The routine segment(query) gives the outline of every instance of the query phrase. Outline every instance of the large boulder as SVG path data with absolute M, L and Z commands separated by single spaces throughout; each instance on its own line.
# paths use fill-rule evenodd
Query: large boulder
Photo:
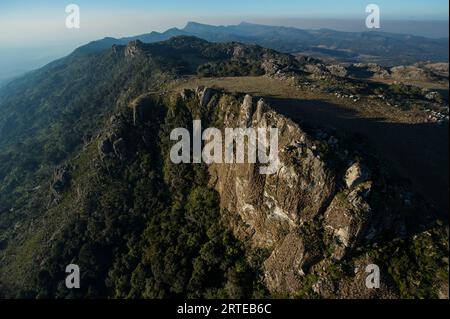
M 358 162 L 353 164 L 353 165 L 349 167 L 345 175 L 345 183 L 348 189 L 349 188 L 353 188 L 364 182 L 368 181 L 370 178 L 370 172 L 366 166 Z
M 351 191 L 342 192 L 337 194 L 326 211 L 324 217 L 324 227 L 328 237 L 327 245 L 332 249 L 332 258 L 336 260 L 341 260 L 350 251 L 355 247 L 362 238 L 362 235 L 367 228 L 371 217 L 371 209 L 366 200 L 371 190 L 371 182 L 367 182 L 360 185 L 355 189 Z

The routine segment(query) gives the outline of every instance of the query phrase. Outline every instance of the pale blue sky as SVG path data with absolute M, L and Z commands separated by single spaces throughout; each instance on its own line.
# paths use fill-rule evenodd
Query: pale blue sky
M 107 36 L 124 36 L 148 32 L 153 30 L 161 31 L 173 26 L 181 27 L 188 21 L 196 21 L 214 24 L 232 24 L 242 21 L 257 22 L 262 19 L 267 23 L 273 19 L 279 24 L 280 19 L 347 19 L 360 20 L 362 24 L 366 16 L 365 7 L 372 2 L 381 7 L 382 19 L 391 20 L 448 20 L 449 5 L 447 0 L 343 0 L 224 0 L 217 1 L 211 0 L 85 0 L 0 0 L 0 45 L 8 44 L 13 45 L 22 43 L 57 44 L 68 42 L 82 42 Z M 81 11 L 81 30 L 66 30 L 64 23 L 66 15 L 65 6 L 71 3 L 78 4 Z
M 407 18 L 444 19 L 448 18 L 448 0 L 378 0 L 374 1 L 348 0 L 343 1 L 337 0 L 229 0 L 225 1 L 203 0 L 126 0 L 78 0 L 72 1 L 50 0 L 1 0 L 0 5 L 0 10 L 20 15 L 22 11 L 27 10 L 49 11 L 58 12 L 60 7 L 70 3 L 76 3 L 88 11 L 114 11 L 123 13 L 137 11 L 155 11 L 171 13 L 182 11 L 197 14 L 209 14 L 232 15 L 236 14 L 253 15 L 273 15 L 296 16 L 319 18 L 340 16 L 344 18 L 358 17 L 367 4 L 374 3 L 380 6 L 389 18 L 398 19 Z

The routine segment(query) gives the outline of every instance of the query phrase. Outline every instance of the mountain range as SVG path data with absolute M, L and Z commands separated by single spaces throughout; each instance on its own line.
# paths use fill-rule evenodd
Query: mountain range
M 145 43 L 150 43 L 169 39 L 174 36 L 195 36 L 211 42 L 238 42 L 252 44 L 256 44 L 282 52 L 294 54 L 303 54 L 335 60 L 342 62 L 373 62 L 387 66 L 415 63 L 421 61 L 429 61 L 448 62 L 448 38 L 432 39 L 423 37 L 374 31 L 360 32 L 345 32 L 326 29 L 314 30 L 305 30 L 289 27 L 282 27 L 253 24 L 244 22 L 238 25 L 222 26 L 214 26 L 193 22 L 189 22 L 183 29 L 173 28 L 162 33 L 156 32 L 118 39 L 114 38 L 105 38 L 88 44 L 79 48 L 77 52 L 95 52 L 109 47 L 115 44 L 123 45 L 132 40 L 139 40 Z
M 432 80 L 445 81 L 445 66 L 428 64 L 397 70 L 360 65 L 348 69 L 304 55 L 294 56 L 271 48 L 288 44 L 296 54 L 302 42 L 315 42 L 312 31 L 241 24 L 233 27 L 213 27 L 191 23 L 186 28 L 123 39 L 108 38 L 85 45 L 69 55 L 0 88 L 0 298 L 283 298 L 448 298 L 448 138 L 448 98 L 438 92 L 387 80 L 416 73 L 419 67 Z M 191 128 L 194 119 L 200 119 L 205 127 L 279 128 L 280 169 L 271 176 L 258 175 L 258 164 L 175 164 L 170 160 L 171 132 L 174 128 Z M 77 264 L 81 271 L 81 289 L 70 289 L 65 286 L 66 265 Z M 367 289 L 365 267 L 376 263 L 382 271 L 380 289 Z M 387 82 L 348 77 L 348 72 L 381 74 Z M 391 36 L 378 36 L 388 53 L 394 55 L 398 45 Z M 368 51 L 363 41 L 342 40 L 342 47 L 350 44 Z M 370 40 L 376 33 L 341 35 Z M 254 44 L 256 38 L 274 43 L 265 47 Z M 420 45 L 439 48 L 440 39 Z M 407 38 L 403 38 L 402 51 L 406 57 Z M 295 32 L 301 40 L 288 41 Z

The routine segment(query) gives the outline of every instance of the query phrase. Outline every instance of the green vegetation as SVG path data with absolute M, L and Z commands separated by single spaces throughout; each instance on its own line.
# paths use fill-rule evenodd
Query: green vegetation
M 206 64 L 199 67 L 197 74 L 201 77 L 212 77 L 235 76 L 259 76 L 264 74 L 264 72 L 257 61 L 250 62 L 232 61 L 226 61 L 216 64 Z
M 386 269 L 398 288 L 399 292 L 401 298 L 438 298 L 442 283 L 448 282 L 449 278 L 448 267 L 448 257 L 444 257 L 448 252 L 448 234 L 443 227 L 438 227 L 431 230 L 401 241 L 402 242 L 391 242 L 381 246 L 377 249 L 373 250 L 369 254 L 382 269 Z
M 38 271 L 27 268 L 14 273 L 19 277 L 31 270 L 30 284 L 11 295 L 15 297 L 60 298 L 162 298 L 177 297 L 200 298 L 239 298 L 265 295 L 264 289 L 259 281 L 258 264 L 249 265 L 246 255 L 246 249 L 224 226 L 221 220 L 218 194 L 207 187 L 207 174 L 205 165 L 174 165 L 168 158 L 170 144 L 166 132 L 175 127 L 188 127 L 192 120 L 190 108 L 198 108 L 199 104 L 156 100 L 146 101 L 152 113 L 151 119 L 134 128 L 130 110 L 124 110 L 121 115 L 115 117 L 120 124 L 107 124 L 107 131 L 133 143 L 127 143 L 125 158 L 109 155 L 102 158 L 95 149 L 102 137 L 94 139 L 84 152 L 71 162 L 71 185 L 48 214 L 56 218 L 48 220 L 42 232 L 58 229 L 44 247 L 34 247 L 38 251 L 27 256 L 43 260 Z M 66 264 L 74 263 L 80 266 L 82 287 L 78 290 L 67 290 L 64 284 Z M 143 140 L 154 141 L 147 145 Z M 10 278 L 14 283 L 20 279 Z M 41 239 L 47 236 L 41 232 Z
M 417 96 L 421 96 L 422 94 L 422 90 L 418 87 L 414 86 L 406 85 L 402 83 L 394 83 L 389 87 L 392 92 L 396 94 L 406 95 Z

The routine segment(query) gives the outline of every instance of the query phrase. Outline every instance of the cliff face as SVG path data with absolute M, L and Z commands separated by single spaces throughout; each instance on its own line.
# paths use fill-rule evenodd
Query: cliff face
M 247 244 L 250 249 L 264 249 L 269 253 L 263 263 L 264 282 L 270 293 L 309 297 L 313 295 L 325 297 L 356 297 L 367 298 L 378 297 L 391 298 L 397 294 L 395 285 L 387 279 L 381 283 L 380 289 L 368 289 L 365 285 L 366 267 L 376 261 L 369 252 L 360 253 L 371 246 L 383 232 L 390 231 L 397 240 L 404 235 L 404 221 L 399 221 L 397 213 L 376 207 L 375 211 L 371 206 L 373 186 L 375 180 L 379 185 L 384 177 L 371 172 L 364 159 L 357 156 L 342 147 L 338 139 L 325 132 L 313 136 L 304 131 L 295 123 L 274 111 L 263 100 L 254 98 L 249 95 L 240 98 L 207 88 L 198 88 L 194 91 L 184 91 L 180 98 L 185 101 L 192 99 L 213 114 L 211 122 L 222 129 L 227 128 L 278 128 L 279 160 L 277 170 L 272 174 L 264 175 L 260 173 L 261 164 L 211 164 L 208 169 L 210 177 L 209 185 L 219 193 L 222 216 L 237 238 Z M 383 273 L 382 278 L 389 278 Z M 302 295 L 301 291 L 309 291 Z
M 371 209 L 365 200 L 370 193 L 371 185 L 368 172 L 363 172 L 359 163 L 352 163 L 350 159 L 341 158 L 349 162 L 348 173 L 344 177 L 325 161 L 324 146 L 327 142 L 315 140 L 289 119 L 275 112 L 262 100 L 257 101 L 247 94 L 240 105 L 227 105 L 224 98 L 213 99 L 210 95 L 209 107 L 218 110 L 217 117 L 222 120 L 222 127 L 266 128 L 275 127 L 279 129 L 279 156 L 280 162 L 274 174 L 262 175 L 259 170 L 260 164 L 212 164 L 209 168 L 211 185 L 219 192 L 222 211 L 231 219 L 230 226 L 237 237 L 246 242 L 250 242 L 253 248 L 267 248 L 271 254 L 264 263 L 265 282 L 271 292 L 295 293 L 301 289 L 301 279 L 308 271 L 310 267 L 321 260 L 323 251 L 333 249 L 331 258 L 338 260 L 343 258 L 356 244 L 370 219 Z M 305 229 L 312 227 L 317 228 L 316 238 L 306 238 Z M 339 156 L 339 146 L 334 142 L 330 151 Z M 318 250 L 310 241 L 319 242 L 325 246 Z M 197 92 L 200 98 L 210 89 L 204 89 Z M 338 186 L 342 186 L 341 191 L 337 197 Z
M 30 225 L 24 235 L 24 244 L 39 242 L 39 247 L 17 268 L 17 259 L 6 260 L 0 274 L 0 286 L 8 297 L 21 288 L 34 297 L 64 297 L 163 298 L 179 297 L 200 298 L 262 298 L 272 296 L 308 298 L 360 298 L 427 297 L 449 296 L 443 283 L 448 277 L 448 228 L 443 224 L 436 224 L 431 210 L 405 188 L 398 186 L 363 154 L 352 150 L 353 145 L 336 134 L 317 129 L 304 128 L 273 110 L 265 101 L 249 95 L 234 95 L 211 87 L 172 93 L 164 92 L 143 95 L 108 120 L 100 133 L 89 140 L 79 154 L 57 170 L 49 184 L 48 204 L 44 220 Z M 278 128 L 278 160 L 274 161 L 276 169 L 270 174 L 260 174 L 266 163 L 174 164 L 169 157 L 171 145 L 170 134 L 174 128 L 186 128 L 191 134 L 193 120 L 202 120 L 203 129 L 214 126 L 224 134 L 225 128 L 256 129 Z M 82 273 L 83 290 L 69 293 L 64 286 L 65 265 L 75 263 L 90 271 Z M 367 265 L 378 265 L 382 273 L 379 290 L 366 288 Z M 9 279 L 26 273 L 26 284 Z M 37 233 L 31 240 L 27 236 Z
M 258 164 L 215 164 L 209 169 L 216 188 L 221 196 L 222 207 L 229 211 L 238 213 L 248 228 L 245 232 L 249 234 L 255 246 L 273 248 L 279 240 L 280 234 L 290 230 L 297 225 L 310 221 L 326 206 L 335 188 L 335 176 L 326 167 L 318 154 L 314 155 L 313 151 L 308 146 L 312 147 L 312 141 L 292 122 L 269 109 L 263 101 L 258 101 L 258 112 L 252 111 L 257 108 L 251 101 L 249 105 L 244 103 L 241 110 L 247 107 L 251 112 L 241 112 L 234 120 L 230 109 L 224 109 L 225 127 L 238 127 L 239 123 L 247 123 L 250 128 L 264 128 L 275 127 L 279 129 L 279 152 L 280 163 L 275 173 L 266 175 L 259 174 Z

